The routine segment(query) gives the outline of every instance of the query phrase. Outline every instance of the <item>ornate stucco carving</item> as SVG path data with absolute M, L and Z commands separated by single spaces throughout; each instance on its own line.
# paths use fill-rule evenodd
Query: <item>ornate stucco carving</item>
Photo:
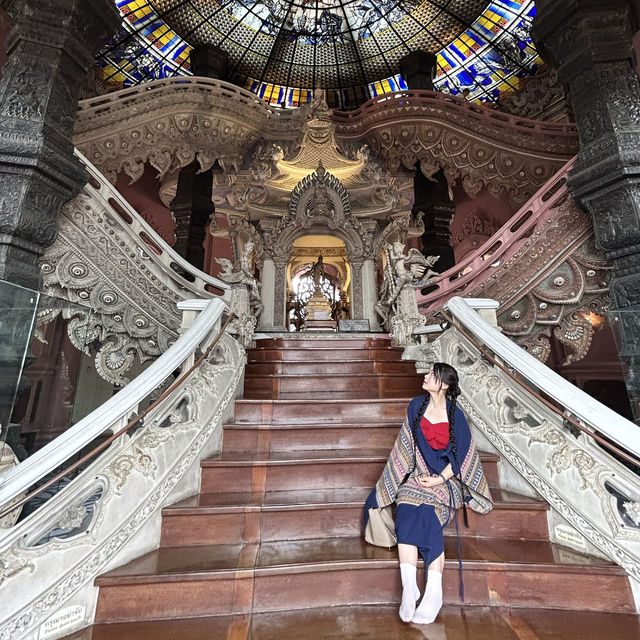
M 228 169 L 241 167 L 248 150 L 262 137 L 274 139 L 292 139 L 299 128 L 298 119 L 302 116 L 298 112 L 278 113 L 249 92 L 228 83 L 200 78 L 196 79 L 164 80 L 145 84 L 143 89 L 126 90 L 81 102 L 74 135 L 74 143 L 84 154 L 109 180 L 114 181 L 118 173 L 123 171 L 135 181 L 141 177 L 147 161 L 163 176 L 170 168 L 183 167 L 197 159 L 202 169 L 208 169 L 217 161 Z
M 436 340 L 442 358 L 458 369 L 462 391 L 461 404 L 470 420 L 522 476 L 566 521 L 577 529 L 601 552 L 621 566 L 638 581 L 640 577 L 640 528 L 628 524 L 629 515 L 623 504 L 637 505 L 639 500 L 637 477 L 585 434 L 577 435 L 565 426 L 563 416 L 557 415 L 535 397 L 519 387 L 501 370 L 486 362 L 471 344 L 452 327 Z
M 418 162 L 425 176 L 430 177 L 442 169 L 450 185 L 460 182 L 471 197 L 484 188 L 496 195 L 506 194 L 514 206 L 520 206 L 577 152 L 578 145 L 574 126 L 526 121 L 438 93 L 424 91 L 405 93 L 380 103 L 371 103 L 351 113 L 335 116 L 338 135 L 344 139 L 365 142 L 388 167 L 404 166 L 412 170 Z
M 204 453 L 220 446 L 222 421 L 235 394 L 244 369 L 245 353 L 232 338 L 225 335 L 206 361 L 163 403 L 147 416 L 143 426 L 122 442 L 122 446 L 111 447 L 86 470 L 86 481 L 74 483 L 48 501 L 41 509 L 41 517 L 28 523 L 20 523 L 3 538 L 0 544 L 0 585 L 5 606 L 0 617 L 0 638 L 14 638 L 37 633 L 39 625 L 73 598 L 75 602 L 95 602 L 94 578 L 116 561 L 123 548 L 134 541 L 144 540 L 143 547 L 136 547 L 141 554 L 150 550 L 157 541 L 156 525 L 160 510 L 178 486 L 183 491 L 198 491 L 191 478 L 196 478 L 195 470 Z M 96 515 L 81 524 L 81 528 L 65 539 L 56 538 L 45 544 L 36 544 L 47 538 L 60 520 L 70 516 L 74 523 L 78 521 L 74 505 L 85 502 L 88 487 L 97 481 L 103 490 L 95 503 Z

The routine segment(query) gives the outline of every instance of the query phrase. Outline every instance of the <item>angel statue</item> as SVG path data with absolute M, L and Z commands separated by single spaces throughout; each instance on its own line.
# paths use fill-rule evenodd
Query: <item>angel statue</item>
M 223 270 L 218 277 L 225 282 L 231 285 L 231 298 L 230 307 L 237 317 L 231 324 L 231 328 L 237 333 L 244 347 L 249 347 L 257 321 L 265 306 L 261 303 L 260 289 L 261 285 L 254 276 L 251 266 L 251 258 L 255 244 L 250 241 L 245 244 L 239 260 L 239 270 L 234 271 L 233 263 L 225 258 L 216 258 L 216 262 L 221 266 Z
M 414 290 L 424 286 L 432 276 L 439 274 L 430 268 L 437 262 L 439 256 L 423 256 L 421 252 L 414 248 L 410 249 L 405 256 L 404 251 L 404 243 L 398 241 L 385 246 L 386 262 L 384 277 L 378 300 L 374 307 L 384 325 L 393 327 L 392 338 L 395 332 L 395 342 L 399 345 L 409 344 L 413 327 L 424 323 L 425 319 L 419 314 Z

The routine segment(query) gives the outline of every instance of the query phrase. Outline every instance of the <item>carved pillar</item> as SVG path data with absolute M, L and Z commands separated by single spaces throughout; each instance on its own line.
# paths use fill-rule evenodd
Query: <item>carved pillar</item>
M 557 68 L 560 81 L 565 85 L 576 119 L 581 145 L 578 161 L 569 178 L 569 186 L 574 197 L 592 215 L 597 245 L 613 263 L 614 269 L 610 290 L 620 324 L 621 339 L 620 358 L 628 364 L 627 386 L 636 422 L 640 419 L 640 84 L 632 63 L 632 34 L 638 30 L 631 3 L 626 0 L 610 0 L 603 2 L 596 0 L 537 0 L 538 13 L 534 23 L 534 35 L 538 49 L 546 60 Z
M 286 330 L 285 314 L 286 312 L 286 271 L 288 262 L 288 258 L 275 257 L 274 261 L 275 269 L 275 278 L 273 294 L 274 313 L 273 316 L 274 320 L 273 324 L 275 330 Z
M 175 233 L 176 237 L 174 248 L 176 252 L 198 269 L 204 269 L 204 243 L 207 225 L 215 210 L 211 197 L 212 191 L 213 173 L 212 169 L 199 173 L 199 163 L 195 161 L 181 169 L 178 179 L 176 194 L 171 203 L 171 210 L 176 223 Z
M 274 303 L 275 277 L 276 269 L 274 260 L 270 257 L 265 256 L 263 262 L 261 273 L 261 291 L 262 301 L 264 308 L 259 320 L 259 330 L 268 330 L 273 328 L 274 324 Z
M 200 45 L 193 48 L 190 55 L 190 63 L 192 72 L 196 76 L 225 80 L 226 78 L 228 66 L 228 53 L 215 45 L 206 44 L 208 45 Z
M 94 63 L 94 55 L 115 31 L 120 23 L 120 17 L 112 0 L 16 0 L 11 6 L 13 25 L 7 41 L 8 59 L 3 68 L 0 83 L 0 182 L 2 186 L 0 197 L 0 278 L 32 288 L 39 288 L 38 258 L 55 239 L 57 216 L 61 205 L 81 191 L 87 179 L 82 165 L 73 155 L 72 135 L 80 89 L 85 85 L 87 71 Z
M 374 259 L 365 259 L 362 265 L 361 285 L 362 289 L 362 315 L 356 317 L 362 317 L 369 320 L 370 330 L 375 331 L 381 331 L 381 327 L 374 307 L 377 301 L 377 276 Z
M 455 211 L 455 204 L 450 200 L 448 185 L 446 179 L 441 171 L 436 174 L 433 180 L 427 179 L 418 167 L 414 180 L 414 192 L 415 198 L 412 214 L 415 218 L 422 211 L 425 230 L 422 236 L 422 251 L 424 256 L 432 256 L 439 255 L 440 257 L 434 268 L 441 273 L 454 266 L 455 262 L 454 252 L 450 242 L 451 238 L 450 227 Z
M 361 319 L 365 318 L 363 307 L 363 279 L 362 275 L 363 263 L 362 259 L 350 259 L 351 269 L 351 277 L 352 281 L 351 288 L 351 305 L 352 317 L 355 319 Z
M 400 74 L 405 81 L 409 90 L 419 90 L 421 89 L 433 91 L 435 87 L 433 83 L 436 71 L 436 55 L 422 50 L 418 50 L 410 53 L 399 60 Z

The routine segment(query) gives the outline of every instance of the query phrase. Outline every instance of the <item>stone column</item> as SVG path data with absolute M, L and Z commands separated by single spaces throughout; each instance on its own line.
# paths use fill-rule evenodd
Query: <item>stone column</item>
M 425 230 L 422 236 L 422 251 L 425 256 L 439 255 L 440 259 L 435 265 L 435 270 L 441 273 L 454 266 L 455 262 L 454 252 L 450 242 L 451 237 L 450 227 L 455 211 L 455 204 L 450 200 L 448 185 L 446 179 L 441 171 L 436 174 L 433 180 L 427 179 L 418 167 L 414 179 L 414 205 L 412 211 L 414 218 L 422 211 Z
M 365 318 L 363 306 L 363 280 L 362 276 L 363 260 L 361 259 L 350 259 L 351 271 L 351 306 L 352 318 L 357 319 L 361 319 Z
M 434 90 L 434 81 L 436 70 L 436 55 L 422 50 L 418 50 L 410 53 L 399 60 L 400 74 L 405 81 L 409 90 Z
M 362 266 L 362 275 L 361 279 L 362 283 L 363 317 L 369 320 L 370 331 L 381 331 L 382 329 L 379 323 L 378 316 L 374 308 L 377 301 L 378 290 L 377 285 L 377 277 L 374 260 L 372 259 L 365 259 Z
M 614 271 L 610 291 L 621 334 L 620 358 L 629 365 L 626 381 L 635 420 L 640 421 L 640 83 L 632 62 L 632 36 L 638 29 L 631 2 L 627 0 L 563 0 L 538 0 L 536 4 L 538 12 L 534 22 L 534 37 L 539 51 L 546 61 L 557 68 L 559 80 L 564 84 L 575 115 L 580 139 L 580 149 L 578 161 L 569 178 L 569 187 L 576 201 L 592 215 L 597 245 L 613 263 Z
M 176 237 L 174 248 L 176 252 L 197 268 L 202 270 L 204 266 L 204 243 L 207 226 L 215 210 L 211 197 L 212 193 L 213 173 L 212 169 L 200 173 L 198 161 L 194 161 L 183 168 L 179 172 L 176 194 L 170 205 L 171 211 L 176 223 L 175 233 Z
M 80 192 L 87 179 L 85 171 L 73 154 L 72 135 L 80 89 L 85 85 L 87 70 L 94 65 L 94 55 L 120 25 L 120 17 L 112 0 L 16 0 L 11 6 L 13 25 L 7 41 L 8 59 L 3 68 L 0 83 L 0 182 L 2 186 L 0 197 L 0 278 L 31 288 L 38 288 L 40 279 L 37 261 L 56 236 L 57 218 L 61 205 Z
M 263 265 L 261 271 L 261 291 L 262 301 L 264 308 L 259 320 L 259 325 L 258 330 L 266 331 L 272 329 L 274 325 L 274 302 L 275 276 L 276 268 L 273 258 L 265 256 L 263 261 Z
M 273 324 L 274 330 L 281 331 L 286 331 L 285 315 L 286 311 L 286 271 L 288 262 L 287 258 L 276 256 L 274 260 L 275 270 L 275 279 L 273 292 L 274 300 Z

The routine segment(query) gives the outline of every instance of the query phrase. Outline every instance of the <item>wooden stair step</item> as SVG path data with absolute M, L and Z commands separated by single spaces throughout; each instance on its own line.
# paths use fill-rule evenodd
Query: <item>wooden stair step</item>
M 201 462 L 202 473 L 201 488 L 202 493 L 220 492 L 283 491 L 290 489 L 327 489 L 349 487 L 372 488 L 377 481 L 388 458 L 388 449 L 360 449 L 329 450 L 299 450 L 289 451 L 243 452 L 226 451 L 219 455 Z M 498 456 L 481 453 L 481 459 L 490 486 L 498 486 Z
M 629 640 L 640 637 L 640 619 L 637 615 L 583 611 L 578 615 L 567 615 L 566 611 L 549 609 L 503 608 L 476 606 L 444 605 L 434 624 L 421 627 L 404 623 L 399 619 L 397 605 L 375 605 L 343 606 L 268 613 L 243 614 L 124 623 L 99 624 L 69 636 L 63 640 L 244 640 L 417 640 L 576 640 Z
M 353 400 L 347 403 L 338 399 L 328 399 L 321 402 L 312 399 L 278 400 L 262 400 L 240 399 L 235 402 L 234 423 L 271 424 L 287 424 L 316 423 L 321 422 L 339 424 L 346 423 L 395 422 L 402 424 L 411 396 L 405 398 L 383 399 L 363 399 Z
M 220 543 L 247 542 L 359 536 L 362 532 L 363 504 L 369 492 L 368 488 L 347 488 L 335 490 L 281 491 L 264 493 L 199 494 L 163 509 L 161 546 L 186 545 L 207 545 Z M 547 503 L 496 489 L 493 493 L 495 507 L 490 514 L 482 517 L 469 509 L 469 529 L 464 527 L 461 518 L 459 524 L 461 536 L 494 536 L 507 539 L 546 539 L 548 532 L 546 515 L 549 508 Z M 454 523 L 450 523 L 446 531 L 447 536 L 455 533 Z
M 95 618 L 99 622 L 303 609 L 321 606 L 337 606 L 347 602 L 354 604 L 398 603 L 401 591 L 396 551 L 370 546 L 358 537 L 203 546 L 161 548 L 95 579 L 102 592 Z M 461 545 L 464 573 L 466 604 L 518 607 L 541 607 L 635 613 L 635 605 L 627 576 L 621 568 L 603 560 L 573 552 L 546 541 L 462 538 Z M 456 537 L 445 537 L 444 599 L 448 603 L 460 603 Z
M 318 362 L 314 360 L 285 362 L 279 360 L 255 362 L 248 361 L 245 371 L 245 377 L 250 377 L 264 375 L 305 375 L 322 376 L 352 374 L 400 374 L 417 376 L 423 379 L 422 375 L 417 374 L 413 361 L 403 361 L 387 360 L 377 361 L 368 359 L 364 360 L 351 359 L 346 361 Z
M 258 452 L 280 450 L 332 450 L 361 448 L 364 442 L 370 447 L 390 450 L 398 433 L 400 426 L 398 422 L 365 424 L 361 423 L 343 424 L 277 424 L 266 426 L 250 425 L 239 423 L 229 423 L 224 426 L 223 451 L 254 451 Z
M 400 360 L 402 350 L 393 348 L 363 348 L 355 347 L 351 348 L 339 346 L 322 346 L 318 347 L 290 348 L 274 348 L 252 349 L 247 352 L 248 362 L 258 362 L 278 360 L 284 362 L 307 361 L 311 360 L 328 362 L 349 360 L 396 361 Z

